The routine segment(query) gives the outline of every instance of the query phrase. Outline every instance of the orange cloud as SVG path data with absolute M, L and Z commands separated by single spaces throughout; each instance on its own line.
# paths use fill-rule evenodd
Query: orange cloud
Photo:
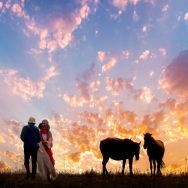
M 0 161 L 0 170 L 1 172 L 5 171 L 10 170 L 10 166 L 5 162 L 4 161 Z
M 8 157 L 15 163 L 17 163 L 21 161 L 21 154 L 17 154 L 13 152 L 9 151 L 5 151 L 4 154 L 4 155 Z
M 2 136 L 0 134 L 0 143 L 6 143 L 6 142 Z

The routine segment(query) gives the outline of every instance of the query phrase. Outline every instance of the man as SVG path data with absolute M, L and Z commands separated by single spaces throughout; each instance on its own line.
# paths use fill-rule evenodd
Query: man
M 39 130 L 37 126 L 35 126 L 35 118 L 31 117 L 30 117 L 28 121 L 28 125 L 25 125 L 22 130 L 21 133 L 20 137 L 21 139 L 24 143 L 24 163 L 26 170 L 26 175 L 25 179 L 28 179 L 31 175 L 29 165 L 29 161 L 31 155 L 32 165 L 32 179 L 35 179 L 36 174 L 36 170 L 37 164 L 36 165 L 37 157 L 37 153 L 39 148 L 39 144 L 38 144 L 41 140 Z

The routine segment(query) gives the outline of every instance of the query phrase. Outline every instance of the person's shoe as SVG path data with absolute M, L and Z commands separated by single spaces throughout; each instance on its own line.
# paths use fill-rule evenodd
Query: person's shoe
M 27 173 L 25 177 L 26 181 L 30 176 L 32 174 L 28 173 Z

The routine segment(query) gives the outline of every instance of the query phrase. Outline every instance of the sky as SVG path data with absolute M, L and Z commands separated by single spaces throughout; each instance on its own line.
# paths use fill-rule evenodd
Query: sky
M 20 138 L 21 130 L 31 116 L 36 118 L 36 127 L 44 119 L 48 119 L 53 137 L 53 151 L 56 162 L 55 168 L 59 171 L 69 170 L 73 172 L 81 172 L 92 169 L 100 171 L 102 158 L 99 148 L 100 141 L 108 137 L 129 138 L 136 142 L 141 142 L 140 160 L 134 163 L 134 168 L 144 172 L 148 167 L 148 158 L 143 146 L 144 142 L 143 135 L 148 132 L 152 134 L 154 138 L 162 140 L 165 145 L 165 154 L 163 159 L 166 165 L 165 170 L 185 170 L 188 154 L 188 50 L 188 5 L 187 0 L 166 0 L 160 1 L 152 0 L 73 0 L 0 0 L 0 119 L 0 171 L 11 170 L 23 170 L 23 144 Z M 121 162 L 110 160 L 106 168 L 116 171 L 121 167 Z

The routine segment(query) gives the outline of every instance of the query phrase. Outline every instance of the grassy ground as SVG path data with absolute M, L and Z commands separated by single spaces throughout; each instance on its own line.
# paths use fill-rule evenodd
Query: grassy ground
M 34 187 L 37 188 L 44 188 L 42 187 L 51 188 L 88 188 L 121 188 L 125 187 L 130 188 L 188 188 L 188 174 L 184 175 L 171 175 L 160 177 L 151 177 L 147 175 L 135 175 L 131 177 L 127 176 L 128 175 L 123 176 L 119 175 L 111 175 L 103 177 L 104 176 L 94 173 L 85 173 L 80 175 L 68 174 L 62 174 L 60 173 L 57 179 L 53 181 L 46 181 L 42 180 L 38 174 L 35 180 L 30 179 L 26 180 L 24 178 L 25 175 L 20 173 L 0 173 L 0 188 L 25 188 L 23 187 L 30 188 Z

